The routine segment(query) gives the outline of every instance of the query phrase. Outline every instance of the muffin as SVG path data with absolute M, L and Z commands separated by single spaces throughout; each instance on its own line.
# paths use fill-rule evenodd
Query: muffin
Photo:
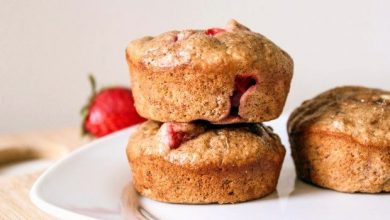
M 206 123 L 162 123 L 148 120 L 141 125 L 138 131 L 130 138 L 127 149 L 127 154 L 131 168 L 135 189 L 142 195 L 155 200 L 173 203 L 193 203 L 197 204 L 208 203 L 235 203 L 255 199 L 266 196 L 275 190 L 285 153 L 285 150 L 278 137 L 267 127 L 257 124 L 213 125 Z
M 355 192 L 374 193 L 390 191 L 390 92 L 377 89 L 350 86 L 346 86 L 333 89 L 325 92 L 310 100 L 306 101 L 291 114 L 288 123 L 288 130 L 292 153 L 298 177 L 305 181 L 310 182 L 319 186 L 343 192 Z
M 223 29 L 215 28 L 204 30 L 194 30 L 172 31 L 164 33 L 155 37 L 145 37 L 131 42 L 126 51 L 126 56 L 130 71 L 133 92 L 137 111 L 143 117 L 154 120 L 164 122 L 174 121 L 179 122 L 190 122 L 196 120 L 205 120 L 215 123 L 262 122 L 277 118 L 281 113 L 288 93 L 293 72 L 293 61 L 289 55 L 268 39 L 260 34 L 252 32 L 246 27 L 233 20 Z

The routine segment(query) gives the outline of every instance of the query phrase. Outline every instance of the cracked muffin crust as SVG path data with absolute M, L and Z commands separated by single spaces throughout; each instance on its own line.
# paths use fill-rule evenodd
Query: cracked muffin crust
M 214 28 L 206 30 L 194 30 L 172 31 L 164 33 L 155 37 L 145 37 L 131 42 L 126 51 L 126 57 L 129 66 L 136 109 L 141 116 L 158 121 L 190 122 L 196 120 L 205 120 L 215 123 L 262 122 L 277 118 L 281 113 L 288 93 L 293 72 L 293 62 L 290 56 L 276 45 L 265 37 L 232 20 L 228 24 L 226 28 Z
M 133 182 L 136 189 L 140 194 L 156 200 L 174 203 L 235 203 L 259 198 L 269 194 L 275 190 L 285 154 L 285 150 L 278 136 L 267 127 L 260 124 L 213 125 L 206 123 L 163 123 L 148 121 L 142 124 L 137 132 L 130 138 L 127 149 L 127 153 L 133 176 Z
M 333 89 L 325 92 L 310 100 L 306 101 L 291 114 L 288 123 L 288 130 L 292 153 L 298 176 L 302 179 L 320 186 L 344 192 L 364 192 L 369 193 L 390 192 L 390 92 L 377 89 L 350 86 L 346 86 Z

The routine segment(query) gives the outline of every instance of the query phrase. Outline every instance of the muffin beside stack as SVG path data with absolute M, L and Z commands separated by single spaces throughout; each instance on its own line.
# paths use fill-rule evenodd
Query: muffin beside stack
M 355 193 L 353 192 L 370 193 L 390 192 L 390 91 L 358 86 L 344 86 L 328 90 L 311 99 L 307 100 L 292 113 L 288 121 L 288 132 L 293 157 L 298 177 L 304 181 L 326 188 L 342 192 Z
M 127 153 L 133 176 L 133 182 L 136 189 L 140 194 L 156 200 L 177 203 L 235 203 L 263 197 L 275 190 L 285 154 L 285 150 L 278 137 L 272 129 L 260 123 L 277 118 L 281 113 L 288 93 L 293 71 L 293 62 L 289 55 L 265 37 L 232 20 L 225 28 L 215 28 L 204 30 L 188 30 L 167 32 L 155 37 L 145 37 L 131 42 L 126 51 L 126 56 L 129 66 L 136 109 L 140 115 L 148 119 L 130 139 L 127 148 Z

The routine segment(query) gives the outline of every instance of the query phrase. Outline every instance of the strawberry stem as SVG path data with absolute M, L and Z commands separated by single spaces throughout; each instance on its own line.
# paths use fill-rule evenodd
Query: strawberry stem
M 90 73 L 89 72 L 88 79 L 91 86 L 92 93 L 88 100 L 88 103 L 84 106 L 82 108 L 80 112 L 81 114 L 82 119 L 81 134 L 83 136 L 87 135 L 88 133 L 85 127 L 85 121 L 88 115 L 90 105 L 97 92 L 96 91 L 96 81 L 92 74 Z
M 96 81 L 92 74 L 89 74 L 88 77 L 91 87 L 92 91 L 92 97 L 96 95 Z

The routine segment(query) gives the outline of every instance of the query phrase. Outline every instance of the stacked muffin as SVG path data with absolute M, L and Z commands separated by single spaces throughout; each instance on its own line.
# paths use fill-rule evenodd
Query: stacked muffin
M 177 203 L 235 203 L 263 197 L 275 190 L 285 154 L 285 150 L 278 137 L 271 129 L 261 123 L 278 117 L 281 113 L 288 93 L 293 71 L 293 62 L 289 55 L 265 37 L 232 20 L 225 28 L 214 28 L 206 30 L 188 30 L 167 32 L 155 37 L 145 37 L 131 42 L 126 51 L 127 61 L 129 65 L 136 108 L 139 114 L 149 120 L 141 125 L 138 131 L 130 138 L 127 149 L 127 154 L 133 175 L 133 183 L 138 193 L 156 200 Z

